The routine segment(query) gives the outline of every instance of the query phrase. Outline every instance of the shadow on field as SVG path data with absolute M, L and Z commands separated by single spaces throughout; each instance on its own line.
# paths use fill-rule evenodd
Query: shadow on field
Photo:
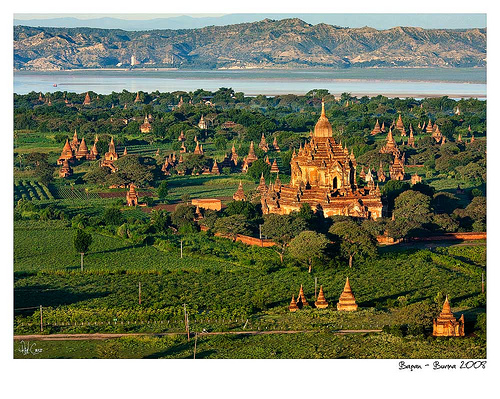
M 137 244 L 135 245 L 130 245 L 123 247 L 112 249 L 100 251 L 91 252 L 90 251 L 88 255 L 98 254 L 111 253 L 122 251 L 130 249 L 134 249 L 146 246 L 143 244 Z
M 158 352 L 142 357 L 145 359 L 156 359 L 166 357 L 176 357 L 180 354 L 187 351 L 188 355 L 179 357 L 185 359 L 193 359 L 194 351 L 194 339 L 189 342 L 185 342 L 181 344 L 175 345 L 163 351 Z M 206 358 L 217 352 L 211 349 L 207 349 L 196 353 L 196 359 L 201 359 Z
M 361 307 L 375 307 L 377 303 L 385 305 L 388 299 L 397 300 L 397 298 L 401 296 L 410 295 L 414 294 L 417 290 L 415 288 L 414 290 L 404 291 L 401 292 L 396 294 L 386 296 L 378 297 L 368 301 L 360 302 L 358 305 Z M 425 287 L 428 288 L 430 287 Z
M 87 300 L 106 296 L 110 294 L 110 292 L 76 293 L 64 289 L 54 288 L 48 285 L 32 285 L 25 287 L 19 287 L 14 289 L 14 308 L 17 309 L 21 308 L 45 306 L 55 307 L 61 305 L 67 305 Z M 31 315 L 36 309 L 29 309 L 21 311 L 23 315 Z

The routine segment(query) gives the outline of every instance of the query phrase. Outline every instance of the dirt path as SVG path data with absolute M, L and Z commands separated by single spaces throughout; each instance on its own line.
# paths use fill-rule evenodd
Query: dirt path
M 51 340 L 101 340 L 134 336 L 164 336 L 185 335 L 185 332 L 172 332 L 168 333 L 115 333 L 117 334 L 107 333 L 77 334 L 29 335 L 15 335 L 13 340 L 38 340 L 42 341 Z M 275 330 L 271 331 L 239 331 L 217 332 L 210 332 L 198 333 L 199 336 L 222 335 L 257 335 L 280 334 L 314 333 L 320 331 L 312 330 Z M 362 333 L 375 333 L 383 331 L 381 330 L 337 330 L 332 333 L 338 335 Z M 194 337 L 195 333 L 191 333 L 189 336 Z

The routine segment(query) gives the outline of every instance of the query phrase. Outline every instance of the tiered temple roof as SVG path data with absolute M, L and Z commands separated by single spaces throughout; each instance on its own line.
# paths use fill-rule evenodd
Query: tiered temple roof
M 408 145 L 412 147 L 415 147 L 415 142 L 413 130 L 411 123 L 410 126 L 410 132 L 408 141 Z
M 292 295 L 292 299 L 289 306 L 289 310 L 290 312 L 294 312 L 298 310 L 299 309 L 295 300 L 294 295 Z
M 108 152 L 105 153 L 104 158 L 101 162 L 101 166 L 104 167 L 109 167 L 113 173 L 114 172 L 118 169 L 114 166 L 114 161 L 118 159 L 118 155 L 115 149 L 114 140 L 112 136 L 111 139 L 110 144 L 109 142 Z
M 400 113 L 397 121 L 396 124 L 396 129 L 400 130 L 401 136 L 406 136 L 406 133 L 404 125 L 402 119 L 401 115 Z
M 200 155 L 204 155 L 202 154 L 204 153 L 202 144 L 200 144 L 197 140 L 196 143 L 196 147 L 194 151 L 194 154 Z
M 358 306 L 355 302 L 355 298 L 352 292 L 348 277 L 347 277 L 343 292 L 340 296 L 339 301 L 337 304 L 337 310 L 340 311 L 356 311 L 358 307 Z
M 390 127 L 386 140 L 386 144 L 380 149 L 380 153 L 390 153 L 394 154 L 398 152 L 399 151 L 398 149 L 392 133 L 392 129 Z
M 305 296 L 302 284 L 301 284 L 298 297 L 297 300 L 297 306 L 300 308 L 298 309 L 309 306 Z
M 393 180 L 404 180 L 405 176 L 405 170 L 404 166 L 405 160 L 404 153 L 401 157 L 399 153 L 394 156 L 394 158 L 393 162 L 390 166 L 389 171 L 390 178 Z
M 427 127 L 425 129 L 427 133 L 433 133 L 434 128 L 432 122 L 430 118 L 427 125 Z
M 289 184 L 281 186 L 279 190 L 275 188 L 260 197 L 264 214 L 274 213 L 285 214 L 300 210 L 302 203 L 308 203 L 313 210 L 321 210 L 325 216 L 343 215 L 377 219 L 382 213 L 382 203 L 379 195 L 370 189 L 358 187 L 356 181 L 356 161 L 354 155 L 333 139 L 332 128 L 325 114 L 324 103 L 322 103 L 322 111 L 311 138 L 296 154 L 294 150 L 291 161 L 291 179 Z
M 266 152 L 269 151 L 269 147 L 266 140 L 264 133 L 262 133 L 261 140 L 259 144 L 259 148 Z
M 83 136 L 76 154 L 76 158 L 77 160 L 81 160 L 83 158 L 87 158 L 88 154 L 88 149 L 86 145 L 84 137 Z
M 316 299 L 315 304 L 316 308 L 323 309 L 328 307 L 328 303 L 325 298 L 322 286 L 320 286 L 320 289 L 317 300 Z
M 273 140 L 273 143 L 272 144 L 274 149 L 278 152 L 280 152 L 280 148 L 278 144 L 276 136 L 275 136 Z
M 266 184 L 265 179 L 263 174 L 262 172 L 260 179 L 259 186 L 257 187 L 257 191 L 258 191 L 262 194 L 266 192 L 268 188 Z
M 438 317 L 438 318 L 433 320 L 433 336 L 465 336 L 464 327 L 464 315 L 462 314 L 458 322 L 451 311 L 451 309 L 447 296 L 446 298 L 443 307 L 442 311 Z
M 83 102 L 83 105 L 89 105 L 91 102 L 90 96 L 88 92 L 87 91 L 85 98 Z
M 380 133 L 382 132 L 381 128 L 379 124 L 379 120 L 377 118 L 376 123 L 373 130 L 371 131 L 371 135 L 375 135 Z
M 214 160 L 214 163 L 212 168 L 211 171 L 212 174 L 216 174 L 218 175 L 220 174 L 220 170 L 216 160 Z
M 434 126 L 434 130 L 432 134 L 432 137 L 437 141 L 435 142 L 439 142 L 441 141 L 443 137 L 439 129 L 439 127 L 436 122 L 436 124 Z
M 273 162 L 274 163 L 272 163 L 270 172 L 273 173 L 279 173 L 279 169 L 277 164 L 277 160 L 275 158 Z
M 238 201 L 245 201 L 246 199 L 246 197 L 243 188 L 242 182 L 240 181 L 239 185 L 237 190 L 233 196 L 233 200 Z
M 70 162 L 74 162 L 75 160 L 73 149 L 69 143 L 69 140 L 67 139 L 63 148 L 61 155 L 58 160 L 57 163 L 58 165 L 62 165 L 65 159 L 66 160 Z
M 387 176 L 385 175 L 382 163 L 382 161 L 380 161 L 380 165 L 379 169 L 377 173 L 377 177 L 379 182 L 385 182 L 387 178 Z
M 238 155 L 236 151 L 234 143 L 233 143 L 231 151 L 230 159 L 234 164 L 234 166 L 237 166 L 238 162 Z
M 246 172 L 253 162 L 254 162 L 258 159 L 255 153 L 254 149 L 254 145 L 253 141 L 251 141 L 248 155 L 244 158 L 243 162 L 243 166 L 242 168 L 243 172 Z
M 200 120 L 198 124 L 198 126 L 201 130 L 205 130 L 208 129 L 208 125 L 207 120 L 206 122 L 202 113 Z

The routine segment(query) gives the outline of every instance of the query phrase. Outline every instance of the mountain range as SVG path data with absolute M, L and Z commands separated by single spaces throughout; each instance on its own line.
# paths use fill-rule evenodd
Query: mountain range
M 484 67 L 486 63 L 486 28 L 477 29 L 426 29 L 415 27 L 398 27 L 382 30 L 367 27 L 361 28 L 346 28 L 322 23 L 315 25 L 294 18 L 279 20 L 266 19 L 261 21 L 221 26 L 209 26 L 193 29 L 173 29 L 129 31 L 119 29 L 36 27 L 14 26 L 14 68 L 18 70 L 58 70 L 82 68 L 139 67 L 165 67 L 210 69 L 219 68 L 295 68 L 310 67 L 319 68 L 380 67 Z M 131 65 L 132 57 L 138 62 L 135 66 Z

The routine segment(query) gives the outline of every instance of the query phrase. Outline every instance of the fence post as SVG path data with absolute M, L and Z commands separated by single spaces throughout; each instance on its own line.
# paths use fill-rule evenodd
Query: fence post
M 41 332 L 43 332 L 43 322 L 42 309 L 42 305 L 40 305 L 40 324 Z

